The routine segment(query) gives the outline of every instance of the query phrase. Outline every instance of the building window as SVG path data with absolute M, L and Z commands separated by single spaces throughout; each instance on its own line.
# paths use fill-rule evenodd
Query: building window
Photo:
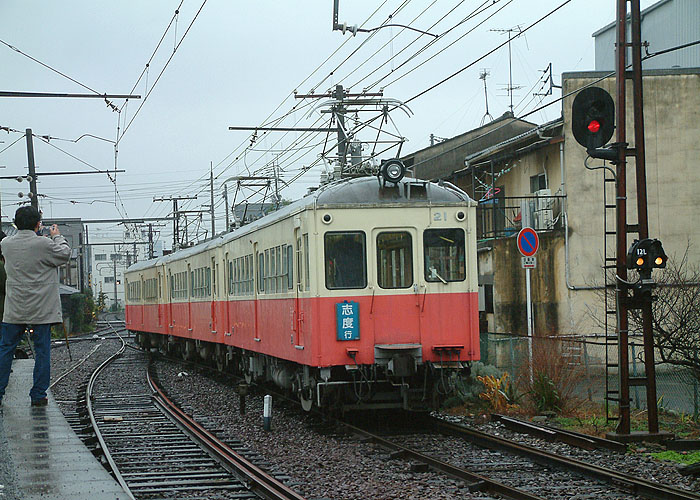
M 530 193 L 534 193 L 540 190 L 547 188 L 546 181 L 546 177 L 544 173 L 542 173 L 530 177 Z
M 107 257 L 107 255 L 105 254 L 95 254 L 94 258 L 96 262 L 97 261 L 106 261 Z
M 104 278 L 104 283 L 114 283 L 114 277 L 112 276 L 108 276 Z

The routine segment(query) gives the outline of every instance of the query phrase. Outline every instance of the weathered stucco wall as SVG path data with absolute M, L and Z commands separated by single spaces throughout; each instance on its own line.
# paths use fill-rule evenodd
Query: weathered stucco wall
M 667 255 L 681 257 L 689 243 L 689 263 L 700 263 L 700 227 L 695 223 L 700 197 L 700 69 L 686 70 L 662 70 L 646 72 L 643 80 L 649 236 L 662 239 Z M 602 284 L 603 238 L 603 175 L 601 170 L 592 171 L 586 170 L 583 163 L 586 155 L 584 148 L 576 143 L 571 132 L 571 114 L 573 95 L 563 101 L 566 184 L 570 247 L 570 287 L 583 288 Z M 559 300 L 569 307 L 560 309 L 560 313 L 568 318 L 560 317 L 560 324 L 580 333 L 601 332 L 600 322 L 603 314 L 600 293 L 595 291 L 560 288 L 563 293 Z M 636 224 L 638 220 L 634 158 L 629 158 L 627 166 L 627 208 L 628 224 Z M 563 93 L 567 94 L 602 77 L 604 73 L 564 73 L 563 78 Z M 628 83 L 627 101 L 627 142 L 635 148 L 632 108 L 632 88 Z M 615 100 L 615 78 L 611 77 L 594 84 L 608 90 Z M 609 183 L 608 202 L 614 203 L 614 183 Z M 628 236 L 628 247 L 637 234 L 631 232 Z M 601 160 L 591 160 L 590 164 L 601 165 Z M 560 279 L 564 277 L 565 268 L 559 274 Z
M 495 331 L 519 334 L 527 334 L 526 270 L 521 268 L 521 255 L 518 250 L 515 237 L 498 239 L 492 242 L 492 254 L 494 273 L 494 297 Z M 531 293 L 532 297 L 534 330 L 535 335 L 551 335 L 559 332 L 559 305 L 557 301 L 557 289 L 562 285 L 556 278 L 559 265 L 558 258 L 558 249 L 562 247 L 564 242 L 562 229 L 540 234 L 540 248 L 537 254 L 537 268 L 531 271 Z

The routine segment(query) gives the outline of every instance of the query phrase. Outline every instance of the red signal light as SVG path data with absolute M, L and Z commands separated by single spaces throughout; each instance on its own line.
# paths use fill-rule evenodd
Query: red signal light
M 587 126 L 588 130 L 592 133 L 596 133 L 600 130 L 601 126 L 599 122 L 596 120 L 591 120 Z

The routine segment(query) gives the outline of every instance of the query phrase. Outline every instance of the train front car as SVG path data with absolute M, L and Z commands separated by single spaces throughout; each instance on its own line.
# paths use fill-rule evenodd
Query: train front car
M 312 397 L 319 406 L 343 405 L 344 409 L 399 408 L 414 410 L 435 408 L 453 389 L 458 376 L 468 370 L 470 361 L 479 359 L 478 303 L 475 225 L 475 203 L 466 194 L 450 185 L 441 185 L 410 179 L 384 186 L 374 178 L 360 178 L 329 185 L 318 192 L 315 206 L 317 255 L 322 258 L 317 264 L 317 299 L 311 301 L 312 332 L 315 369 L 306 372 L 299 389 L 308 406 Z

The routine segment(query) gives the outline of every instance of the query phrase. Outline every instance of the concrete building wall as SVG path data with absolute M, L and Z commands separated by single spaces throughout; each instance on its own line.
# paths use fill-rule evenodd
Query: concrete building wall
M 649 231 L 650 237 L 661 239 L 670 258 L 680 257 L 689 245 L 689 263 L 700 263 L 700 229 L 695 222 L 700 192 L 700 69 L 646 72 L 643 80 L 645 125 L 646 171 Z M 584 168 L 585 150 L 573 140 L 570 111 L 574 96 L 570 95 L 563 103 L 565 146 L 565 161 L 569 239 L 569 284 L 556 289 L 562 292 L 561 301 L 569 307 L 560 308 L 560 325 L 584 334 L 600 332 L 603 313 L 600 291 L 585 289 L 603 282 L 603 170 L 589 171 Z M 627 170 L 627 192 L 628 224 L 637 224 L 637 202 L 634 158 L 629 158 Z M 565 95 L 602 77 L 605 73 L 564 73 L 562 90 Z M 632 90 L 630 84 L 627 95 L 627 142 L 634 148 L 632 104 Z M 615 98 L 615 78 L 611 77 L 595 84 L 605 89 Z M 608 201 L 614 204 L 614 183 L 609 183 Z M 566 279 L 566 265 L 557 274 L 557 280 Z M 632 232 L 628 237 L 628 246 L 637 235 Z M 590 164 L 601 165 L 602 160 L 591 160 Z

